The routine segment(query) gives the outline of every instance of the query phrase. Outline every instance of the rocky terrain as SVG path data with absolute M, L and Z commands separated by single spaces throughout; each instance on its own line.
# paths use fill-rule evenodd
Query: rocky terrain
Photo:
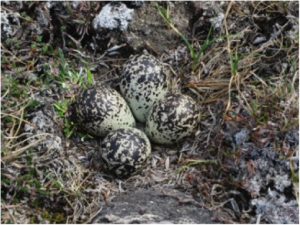
M 299 1 L 284 2 L 208 2 L 145 2 L 141 1 L 121 2 L 70 2 L 1 1 L 1 223 L 294 223 L 299 224 L 299 77 Z M 119 78 L 123 65 L 131 54 L 150 54 L 161 60 L 171 71 L 171 92 L 189 94 L 199 105 L 202 118 L 195 134 L 179 144 L 168 146 L 153 144 L 149 162 L 143 173 L 121 180 L 103 171 L 99 147 L 103 140 L 88 134 L 79 126 L 74 115 L 74 99 L 81 89 L 98 84 L 110 86 L 119 91 Z M 144 131 L 144 124 L 138 123 L 137 127 Z

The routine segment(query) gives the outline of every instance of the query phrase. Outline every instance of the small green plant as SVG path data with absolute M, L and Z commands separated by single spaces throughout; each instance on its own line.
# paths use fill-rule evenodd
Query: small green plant
M 27 109 L 34 108 L 40 105 L 41 103 L 41 102 L 35 99 L 33 99 L 29 101 L 26 107 Z
M 15 98 L 21 100 L 23 99 L 27 92 L 25 86 L 20 84 L 19 80 L 18 80 L 11 76 L 4 76 L 2 86 L 2 90 L 5 91 L 9 91 L 9 94 L 10 98 Z
M 64 127 L 63 130 L 67 137 L 68 138 L 72 135 L 76 127 L 75 124 L 66 117 L 66 113 L 67 113 L 70 100 L 70 98 L 68 98 L 63 100 L 58 103 L 54 103 L 53 105 L 58 114 L 58 118 L 62 118 L 64 123 Z
M 69 89 L 71 84 L 72 85 L 76 85 L 85 89 L 89 85 L 91 85 L 94 81 L 93 75 L 92 74 L 89 68 L 88 64 L 85 64 L 86 75 L 86 79 L 85 81 L 84 77 L 81 72 L 77 72 L 73 69 L 69 69 L 70 66 L 69 66 L 65 57 L 62 50 L 60 49 L 59 49 L 57 54 L 58 54 L 60 60 L 59 67 L 59 75 L 56 79 L 56 83 L 58 83 L 62 89 Z M 67 137 L 68 138 L 71 136 L 76 128 L 76 126 L 73 122 L 68 119 L 66 115 L 68 110 L 68 107 L 71 101 L 71 98 L 66 98 L 58 102 L 53 104 L 54 107 L 58 114 L 58 117 L 63 119 L 64 126 L 63 130 Z M 81 135 L 83 139 L 88 138 L 84 135 Z
M 11 195 L 11 201 L 16 204 L 19 203 L 24 196 L 30 196 L 34 207 L 40 207 L 40 202 L 44 200 L 42 199 L 49 195 L 49 193 L 42 185 L 42 184 L 36 175 L 36 169 L 32 167 L 28 169 L 26 169 L 15 177 L 15 180 L 8 182 L 5 181 L 8 180 L 4 177 L 1 177 L 4 179 L 3 183 L 10 184 L 15 182 L 16 185 L 13 191 L 10 195 Z
M 25 21 L 23 22 L 22 23 L 23 26 L 27 26 L 29 24 L 34 22 L 34 21 L 31 17 L 26 14 L 26 12 L 22 12 L 21 14 L 21 18 Z
M 218 160 L 205 160 L 199 159 L 197 160 L 188 160 L 188 162 L 191 162 L 181 167 L 177 170 L 177 173 L 179 173 L 184 169 L 188 168 L 192 166 L 195 166 L 201 164 L 216 163 L 214 164 L 218 163 Z
M 67 63 L 64 55 L 62 50 L 58 48 L 58 55 L 60 59 L 59 68 L 59 75 L 57 78 L 57 83 L 61 85 L 61 87 L 65 89 L 69 89 L 69 85 L 68 84 L 69 82 L 73 84 L 79 85 L 81 87 L 85 88 L 89 85 L 91 85 L 94 81 L 93 75 L 92 74 L 87 63 L 85 63 L 86 77 L 86 81 L 84 80 L 84 76 L 80 73 L 68 68 L 72 67 Z
M 63 130 L 67 137 L 67 138 L 71 137 L 76 127 L 74 123 L 68 119 L 66 117 L 64 120 L 64 128 Z
M 13 182 L 12 181 L 1 174 L 1 182 L 7 185 L 9 185 Z M 1 192 L 3 192 L 2 189 Z
M 87 81 L 90 86 L 94 81 L 93 75 L 92 75 L 91 71 L 87 68 L 86 67 L 87 73 Z
M 64 213 L 60 212 L 54 212 L 54 213 L 46 211 L 45 209 L 44 211 L 40 213 L 42 214 L 40 214 L 42 218 L 47 220 L 51 222 L 49 223 L 57 224 L 55 223 L 59 224 L 62 224 L 66 222 L 66 215 Z
M 231 72 L 232 75 L 236 75 L 238 69 L 238 65 L 240 58 L 236 50 L 234 56 L 231 52 L 229 55 L 230 60 Z
M 64 117 L 64 116 L 68 109 L 68 104 L 69 106 L 70 99 L 66 99 L 62 100 L 62 101 L 58 103 L 54 103 L 54 105 L 53 103 L 54 107 L 58 113 L 59 115 L 59 117 Z
M 59 58 L 59 61 L 58 65 L 59 69 L 59 74 L 56 76 L 54 76 L 49 73 L 45 74 L 45 76 L 49 80 L 54 79 L 55 83 L 59 84 L 59 87 L 63 89 L 69 89 L 74 86 L 78 87 L 86 88 L 94 82 L 93 76 L 89 68 L 89 65 L 86 61 L 84 64 L 84 69 L 78 72 L 70 68 L 72 63 L 66 59 L 64 54 L 62 50 L 59 48 L 56 54 Z M 71 101 L 71 97 L 62 99 L 58 102 L 54 103 L 53 105 L 58 115 L 57 117 L 63 119 L 64 126 L 63 129 L 64 132 L 68 138 L 71 136 L 76 128 L 76 124 L 73 123 L 67 116 L 68 108 Z M 89 137 L 85 135 L 81 135 L 83 140 Z M 81 75 L 85 69 L 86 73 L 86 76 Z

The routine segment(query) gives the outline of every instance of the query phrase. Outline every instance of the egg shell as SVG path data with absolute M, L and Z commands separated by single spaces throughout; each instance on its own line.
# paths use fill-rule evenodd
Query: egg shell
M 84 130 L 85 129 L 90 134 L 102 137 L 106 136 L 109 132 L 123 127 L 135 127 L 136 123 L 133 115 L 131 111 L 123 97 L 115 90 L 111 88 L 103 86 L 98 87 L 93 87 L 82 91 L 77 97 L 75 106 L 76 114 L 78 121 Z
M 122 72 L 120 78 L 120 91 L 130 107 L 134 115 L 139 122 L 145 123 L 148 114 L 154 102 L 155 102 L 165 97 L 168 92 L 168 72 L 160 61 L 154 57 L 150 55 L 135 55 L 130 57 L 128 61 L 124 64 Z
M 200 118 L 200 111 L 199 107 L 195 101 L 189 96 L 180 94 L 169 94 L 163 99 L 155 103 L 149 113 L 146 124 L 145 132 L 148 137 L 155 143 L 168 145 L 175 144 L 181 141 L 185 138 L 193 134 L 199 122 Z
M 104 163 L 104 169 L 111 172 L 118 177 L 122 178 L 126 178 L 132 175 L 139 173 L 147 164 L 147 160 L 151 152 L 151 147 L 150 142 L 146 135 L 138 129 L 134 128 L 122 128 L 111 132 L 106 136 L 101 145 L 101 152 Z

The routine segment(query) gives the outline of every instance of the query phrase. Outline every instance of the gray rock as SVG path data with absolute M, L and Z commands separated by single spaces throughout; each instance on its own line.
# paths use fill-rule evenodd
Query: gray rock
M 139 189 L 138 190 L 122 194 L 118 196 L 110 203 L 106 204 L 97 216 L 92 219 L 92 223 L 113 223 L 117 224 L 148 223 L 199 223 L 203 224 L 210 223 L 215 223 L 211 218 L 211 214 L 208 210 L 201 208 L 197 202 L 192 197 L 174 189 Z
M 103 7 L 99 14 L 94 18 L 93 23 L 93 27 L 96 31 L 100 31 L 104 28 L 112 30 L 115 29 L 122 31 L 126 30 L 129 23 L 132 19 L 132 15 L 134 10 L 132 9 L 127 8 L 125 4 L 121 3 L 109 3 Z

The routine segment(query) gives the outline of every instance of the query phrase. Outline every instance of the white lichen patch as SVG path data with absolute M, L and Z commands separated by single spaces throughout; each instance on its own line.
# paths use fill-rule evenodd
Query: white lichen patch
M 13 35 L 19 29 L 20 25 L 20 19 L 19 21 L 20 14 L 17 12 L 9 12 L 3 9 L 1 9 L 1 28 L 2 36 L 9 37 Z
M 1 22 L 2 32 L 5 32 L 7 36 L 11 34 L 11 28 L 9 24 L 8 18 L 8 14 L 3 10 L 1 10 Z
M 101 12 L 97 15 L 93 21 L 93 28 L 98 31 L 102 28 L 110 29 L 111 30 L 116 29 L 122 31 L 126 30 L 129 23 L 132 19 L 133 11 L 135 10 L 127 8 L 125 4 L 121 3 L 115 4 L 117 3 L 109 3 L 102 8 Z
M 30 124 L 26 123 L 24 127 L 24 131 L 27 133 L 27 137 L 29 144 L 33 143 L 37 143 L 36 144 L 34 148 L 41 152 L 62 150 L 62 142 L 60 137 L 56 135 L 55 134 L 54 124 L 51 118 L 50 118 L 41 111 L 38 111 L 34 113 L 33 117 L 30 121 Z

